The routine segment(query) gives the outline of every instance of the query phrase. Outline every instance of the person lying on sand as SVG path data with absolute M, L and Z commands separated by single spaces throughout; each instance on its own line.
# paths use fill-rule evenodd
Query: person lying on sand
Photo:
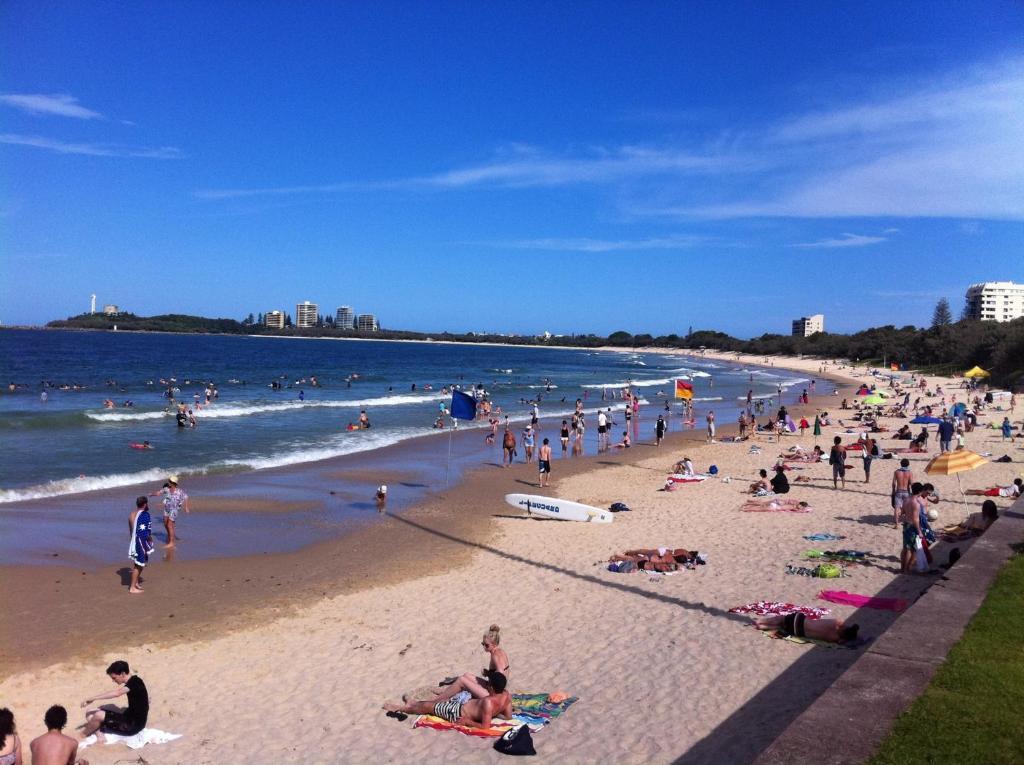
M 459 677 L 442 692 L 427 700 L 432 704 L 450 699 L 464 692 L 468 693 L 471 697 L 479 699 L 486 698 L 495 691 L 491 679 L 499 673 L 507 684 L 510 667 L 510 660 L 505 650 L 499 647 L 500 639 L 500 628 L 496 625 L 491 625 L 487 632 L 482 636 L 481 645 L 489 655 L 489 666 L 481 671 L 482 676 L 477 676 L 473 673 L 465 673 Z
M 463 691 L 453 697 L 440 701 L 420 701 L 403 705 L 393 704 L 386 704 L 382 707 L 391 715 L 406 714 L 420 714 L 433 715 L 454 724 L 469 727 L 485 729 L 491 727 L 493 718 L 498 717 L 511 720 L 513 714 L 511 696 L 506 690 L 507 681 L 504 675 L 498 671 L 490 674 L 490 683 L 492 691 L 482 698 L 473 699 L 468 691 Z
M 628 550 L 622 555 L 615 554 L 609 558 L 609 562 L 630 561 L 634 562 L 640 570 L 664 572 L 678 570 L 679 566 L 695 561 L 698 552 L 678 548 L 674 549 L 665 547 L 653 549 L 640 549 Z
M 808 620 L 804 614 L 798 612 L 784 615 L 773 615 L 761 617 L 754 620 L 754 625 L 758 630 L 769 631 L 774 630 L 779 631 L 786 636 L 793 636 L 838 643 L 851 642 L 857 638 L 860 625 L 854 624 L 846 627 L 844 620 L 828 619 Z
M 974 495 L 991 497 L 1012 498 L 1020 496 L 1024 487 L 1024 481 L 1020 478 L 1016 478 L 1012 484 L 1007 486 L 996 486 L 985 489 L 968 489 L 963 493 L 967 495 Z
M 772 499 L 767 502 L 760 502 L 750 499 L 741 507 L 741 511 L 793 511 L 808 512 L 814 509 L 805 501 L 800 501 L 793 499 Z

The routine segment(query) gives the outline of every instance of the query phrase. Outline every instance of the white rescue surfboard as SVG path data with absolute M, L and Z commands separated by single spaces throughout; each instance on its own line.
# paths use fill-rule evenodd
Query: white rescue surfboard
M 614 515 L 609 511 L 576 502 L 537 495 L 512 493 L 505 496 L 505 501 L 510 505 L 526 511 L 528 514 L 546 518 L 584 522 L 609 523 L 613 521 Z

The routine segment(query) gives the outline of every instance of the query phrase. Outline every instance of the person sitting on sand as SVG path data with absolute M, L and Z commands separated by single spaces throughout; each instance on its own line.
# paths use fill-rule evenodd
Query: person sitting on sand
M 990 497 L 1013 498 L 1020 496 L 1024 482 L 1021 478 L 1016 478 L 1013 483 L 1007 486 L 996 486 L 985 489 L 969 489 L 964 492 L 967 495 L 973 495 Z
M 33 765 L 89 765 L 86 760 L 76 757 L 78 749 L 78 741 L 62 733 L 67 723 L 67 711 L 63 706 L 54 705 L 47 710 L 44 716 L 44 722 L 48 732 L 39 736 L 32 741 L 30 745 Z M 20 765 L 20 759 L 15 764 Z
M 771 489 L 766 469 L 759 469 L 759 479 L 756 481 L 750 484 L 749 492 L 757 496 L 764 496 L 770 493 Z
M 630 448 L 631 444 L 630 438 L 628 432 L 624 431 L 622 441 L 614 445 L 614 448 L 625 449 Z
M 785 473 L 785 469 L 783 465 L 776 465 L 775 470 L 775 474 L 770 481 L 772 491 L 776 494 L 785 494 L 789 492 L 790 488 L 789 482 Z
M 413 702 L 405 705 L 385 704 L 383 708 L 391 715 L 404 714 L 418 714 L 433 715 L 456 725 L 483 729 L 490 728 L 494 717 L 511 719 L 513 713 L 511 696 L 506 689 L 507 679 L 501 672 L 493 672 L 490 677 L 491 692 L 480 698 L 471 698 L 468 691 L 462 691 L 458 695 L 439 701 L 423 701 Z
M 988 499 L 983 502 L 980 513 L 972 513 L 959 526 L 966 531 L 981 533 L 988 529 L 994 521 L 998 519 L 998 510 L 994 501 Z
M 675 464 L 672 469 L 672 474 L 680 474 L 689 477 L 695 476 L 695 469 L 692 461 L 687 455 L 683 459 Z
M 21 740 L 17 734 L 14 716 L 9 708 L 0 708 L 0 762 L 4 765 L 23 765 Z
M 838 643 L 852 642 L 858 637 L 859 625 L 855 624 L 846 626 L 844 620 L 830 619 L 810 620 L 802 613 L 797 612 L 783 615 L 779 614 L 760 617 L 754 620 L 754 625 L 757 629 L 765 631 L 779 631 L 785 636 L 792 636 Z
M 472 673 L 464 673 L 442 692 L 427 701 L 431 703 L 437 703 L 450 699 L 463 692 L 467 692 L 473 698 L 482 699 L 490 695 L 495 689 L 491 679 L 496 675 L 502 675 L 506 684 L 510 670 L 510 661 L 508 655 L 504 649 L 500 648 L 500 628 L 496 625 L 491 625 L 482 638 L 481 645 L 490 656 L 488 667 L 482 670 L 482 676 L 477 676 Z
M 96 694 L 82 702 L 83 709 L 96 700 L 114 699 L 127 694 L 128 706 L 124 709 L 108 708 L 86 709 L 86 723 L 82 727 L 81 738 L 85 738 L 95 732 L 99 743 L 104 743 L 104 733 L 111 733 L 124 736 L 132 736 L 142 731 L 146 726 L 149 710 L 149 697 L 145 683 L 136 675 L 130 673 L 129 664 L 123 660 L 116 660 L 107 669 L 107 674 L 117 687 L 112 690 Z

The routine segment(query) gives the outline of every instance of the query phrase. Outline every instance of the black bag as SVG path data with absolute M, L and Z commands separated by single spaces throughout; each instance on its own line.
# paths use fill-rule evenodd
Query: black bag
M 528 725 L 524 724 L 508 731 L 495 741 L 494 748 L 503 754 L 528 756 L 536 755 L 531 732 Z
M 625 504 L 621 502 L 614 502 L 609 509 L 612 513 L 630 511 L 630 508 Z

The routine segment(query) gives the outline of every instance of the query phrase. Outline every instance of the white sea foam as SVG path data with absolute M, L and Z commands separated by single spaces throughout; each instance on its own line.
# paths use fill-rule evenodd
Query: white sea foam
M 446 396 L 438 392 L 427 392 L 423 394 L 409 394 L 350 400 L 315 400 L 244 404 L 240 403 L 215 404 L 198 411 L 193 410 L 198 419 L 240 417 L 266 413 L 295 411 L 307 409 L 334 408 L 361 409 L 375 407 L 415 404 L 445 400 Z M 153 412 L 106 411 L 85 413 L 88 418 L 100 422 L 135 422 L 162 418 L 174 415 L 163 412 Z
M 627 387 L 647 387 L 669 385 L 673 383 L 674 378 L 660 378 L 658 379 L 623 381 L 613 382 L 598 384 L 585 384 L 579 387 L 589 389 L 621 389 Z

